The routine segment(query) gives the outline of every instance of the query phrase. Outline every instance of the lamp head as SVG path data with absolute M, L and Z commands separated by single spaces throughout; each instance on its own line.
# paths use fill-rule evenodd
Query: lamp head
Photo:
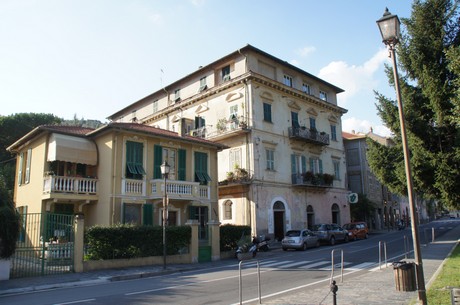
M 399 42 L 400 38 L 400 21 L 397 15 L 394 15 L 389 12 L 388 8 L 386 8 L 384 14 L 380 19 L 376 21 L 379 27 L 380 32 L 382 37 L 382 40 L 385 45 L 394 46 Z
M 161 165 L 160 167 L 162 175 L 166 175 L 167 176 L 170 172 L 170 166 L 165 160 Z

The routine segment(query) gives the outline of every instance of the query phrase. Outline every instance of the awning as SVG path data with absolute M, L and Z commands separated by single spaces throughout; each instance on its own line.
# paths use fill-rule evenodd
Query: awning
M 62 161 L 85 164 L 90 165 L 97 165 L 97 149 L 95 143 L 91 142 L 90 140 L 78 137 L 71 136 L 54 133 L 52 133 L 49 140 L 48 147 L 48 152 L 47 161 Z

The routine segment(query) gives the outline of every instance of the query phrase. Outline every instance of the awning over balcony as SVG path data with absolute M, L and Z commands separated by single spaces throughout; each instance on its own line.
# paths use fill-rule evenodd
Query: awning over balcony
M 48 154 L 47 161 L 62 161 L 85 164 L 90 165 L 97 165 L 97 149 L 95 144 L 89 140 L 82 138 L 54 133 L 51 134 L 48 146 Z

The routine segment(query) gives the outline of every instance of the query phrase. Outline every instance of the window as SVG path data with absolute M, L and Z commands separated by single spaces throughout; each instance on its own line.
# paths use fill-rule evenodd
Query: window
M 222 81 L 226 81 L 230 80 L 230 65 L 223 67 L 221 71 Z
M 266 169 L 269 170 L 274 170 L 274 150 L 270 149 L 266 149 Z
M 316 174 L 321 173 L 321 174 L 323 173 L 323 169 L 322 160 L 318 158 L 311 158 L 309 159 L 310 165 L 310 169 L 309 169 L 312 173 Z
M 337 160 L 333 160 L 334 174 L 334 179 L 336 180 L 340 180 L 340 162 Z
M 176 89 L 175 92 L 174 102 L 177 102 L 181 100 L 180 93 L 180 89 Z
M 170 167 L 170 172 L 168 178 L 168 179 L 175 180 L 176 180 L 176 151 L 175 149 L 167 148 L 163 147 L 162 152 L 162 158 L 163 162 L 166 161 Z
M 293 81 L 292 77 L 288 75 L 284 75 L 284 81 L 283 83 L 287 86 L 292 87 L 293 85 Z
M 224 202 L 223 207 L 224 212 L 223 215 L 224 216 L 223 219 L 226 220 L 231 220 L 232 218 L 232 201 L 228 200 Z
M 306 83 L 303 83 L 302 86 L 302 91 L 307 94 L 311 94 L 310 91 L 310 85 Z
M 310 117 L 309 120 L 310 125 L 310 129 L 316 130 L 316 119 L 312 117 Z
M 263 107 L 264 121 L 268 122 L 272 122 L 271 108 L 271 104 L 265 103 L 263 103 Z
M 298 117 L 298 113 L 296 112 L 291 112 L 291 121 L 292 127 L 296 128 L 300 127 Z
M 238 149 L 234 149 L 230 150 L 229 155 L 229 166 L 230 170 L 240 167 L 241 163 L 241 148 L 236 148 Z
M 348 149 L 346 153 L 348 166 L 353 166 L 360 165 L 360 159 L 359 152 L 357 148 L 352 148 L 354 149 Z
M 327 101 L 327 93 L 323 91 L 320 90 L 319 93 L 319 98 L 324 101 Z
M 293 183 L 297 184 L 299 180 L 303 180 L 301 174 L 306 172 L 307 171 L 306 166 L 306 157 L 304 156 L 299 155 L 295 154 L 291 154 L 291 163 L 292 183 Z
M 200 80 L 200 85 L 199 92 L 200 92 L 206 89 L 207 87 L 206 81 L 206 77 L 202 77 Z
M 122 205 L 123 213 L 123 223 L 128 224 L 133 224 L 140 225 L 141 223 L 141 205 L 139 204 L 131 204 L 125 203 Z
M 146 174 L 143 165 L 143 143 L 130 141 L 126 141 L 126 162 L 125 177 L 131 179 L 142 179 L 144 174 Z
M 207 161 L 208 157 L 207 153 L 195 152 L 195 182 L 200 182 L 201 185 L 207 185 L 211 180 L 210 176 L 208 174 L 208 166 Z
M 28 149 L 26 153 L 20 153 L 20 158 L 18 176 L 18 181 L 19 185 L 23 184 L 27 184 L 30 182 L 30 178 L 31 164 L 32 149 Z
M 157 100 L 152 103 L 153 109 L 152 109 L 154 114 L 155 113 L 158 111 L 158 100 Z
M 336 125 L 330 125 L 331 131 L 331 140 L 337 141 L 337 138 Z

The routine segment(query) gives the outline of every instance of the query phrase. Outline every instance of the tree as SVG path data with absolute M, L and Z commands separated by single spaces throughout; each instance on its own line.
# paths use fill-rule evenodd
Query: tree
M 402 28 L 406 30 L 397 46 L 397 55 L 401 90 L 412 171 L 414 190 L 428 198 L 440 200 L 446 206 L 453 208 L 460 208 L 460 135 L 459 110 L 460 86 L 459 82 L 460 68 L 460 29 L 459 8 L 456 1 L 448 0 L 417 0 L 413 2 L 411 18 L 402 19 Z M 394 134 L 395 147 L 385 147 L 369 139 L 369 164 L 371 169 L 381 182 L 387 185 L 392 192 L 407 195 L 407 190 L 398 111 L 396 102 L 376 92 L 377 111 L 383 122 Z M 385 66 L 390 85 L 394 86 L 393 67 Z
M 376 208 L 376 204 L 370 201 L 365 194 L 358 194 L 358 202 L 356 203 L 350 204 L 350 212 L 352 221 L 363 221 L 370 222 L 370 221 L 373 217 Z

